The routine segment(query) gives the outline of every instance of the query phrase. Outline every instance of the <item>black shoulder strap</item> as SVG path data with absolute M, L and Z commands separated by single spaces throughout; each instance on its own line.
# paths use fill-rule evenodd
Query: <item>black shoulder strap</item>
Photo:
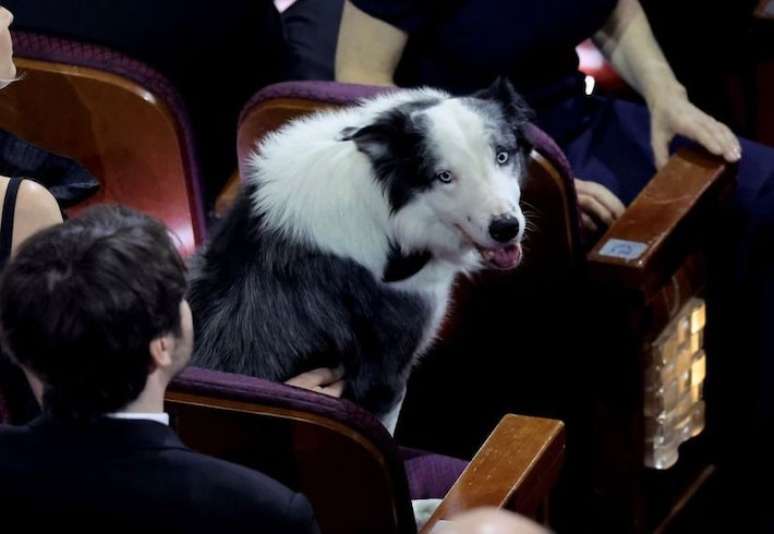
M 19 187 L 23 178 L 11 178 L 6 190 L 2 212 L 2 219 L 0 222 L 0 265 L 4 265 L 10 257 L 12 245 L 16 201 Z

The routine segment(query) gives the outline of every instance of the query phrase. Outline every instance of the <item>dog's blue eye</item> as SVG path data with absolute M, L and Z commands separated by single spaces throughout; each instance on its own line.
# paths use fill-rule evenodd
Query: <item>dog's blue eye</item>
M 451 172 L 449 171 L 442 171 L 437 174 L 436 175 L 436 179 L 444 183 L 451 183 L 453 180 L 453 176 Z
M 496 156 L 496 160 L 499 165 L 503 165 L 507 163 L 510 157 L 509 153 L 505 151 L 500 151 L 502 152 L 498 152 Z

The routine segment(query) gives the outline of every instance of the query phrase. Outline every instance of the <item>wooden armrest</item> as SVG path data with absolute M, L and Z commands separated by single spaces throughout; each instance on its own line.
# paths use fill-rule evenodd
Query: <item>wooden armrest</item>
M 686 147 L 673 156 L 662 170 L 658 172 L 620 218 L 610 228 L 587 256 L 590 274 L 594 280 L 640 290 L 646 293 L 659 287 L 679 264 L 680 260 L 695 244 L 703 229 L 700 224 L 705 214 L 713 210 L 731 189 L 734 182 L 735 166 L 702 150 Z
M 526 515 L 533 515 L 556 481 L 564 455 L 565 443 L 564 424 L 560 421 L 507 414 L 499 423 L 446 496 L 438 508 L 423 528 L 421 533 L 429 533 L 439 520 L 447 520 L 463 511 L 484 506 L 504 508 Z

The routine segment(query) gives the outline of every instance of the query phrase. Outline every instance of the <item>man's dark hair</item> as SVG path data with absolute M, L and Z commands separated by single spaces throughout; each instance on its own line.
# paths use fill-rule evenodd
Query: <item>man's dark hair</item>
M 82 216 L 38 233 L 25 242 L 0 278 L 0 332 L 4 348 L 16 362 L 30 370 L 45 383 L 44 410 L 55 416 L 86 420 L 119 410 L 137 398 L 144 388 L 149 374 L 153 369 L 149 346 L 152 340 L 168 333 L 180 334 L 180 307 L 185 291 L 185 267 L 164 226 L 152 218 L 120 206 L 98 206 L 87 211 Z

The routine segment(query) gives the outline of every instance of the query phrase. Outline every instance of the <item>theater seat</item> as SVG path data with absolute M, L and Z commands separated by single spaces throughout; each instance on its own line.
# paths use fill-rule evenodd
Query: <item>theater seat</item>
M 396 435 L 401 443 L 459 456 L 470 454 L 504 413 L 517 412 L 563 420 L 567 425 L 568 455 L 564 506 L 552 507 L 558 518 L 577 511 L 606 531 L 648 531 L 668 525 L 713 472 L 708 440 L 703 429 L 706 406 L 702 391 L 705 374 L 713 368 L 702 347 L 705 312 L 702 296 L 707 277 L 705 244 L 721 214 L 734 181 L 735 167 L 698 149 L 685 149 L 673 156 L 622 216 L 591 249 L 579 239 L 576 199 L 568 163 L 551 139 L 534 127 L 529 133 L 535 147 L 529 163 L 529 176 L 523 187 L 524 207 L 535 228 L 527 234 L 524 263 L 513 273 L 486 273 L 459 282 L 442 336 L 413 373 Z M 244 107 L 238 132 L 240 162 L 264 136 L 292 119 L 314 111 L 344 105 L 386 89 L 327 82 L 293 82 L 267 87 Z M 218 201 L 221 212 L 229 207 L 240 184 L 237 175 Z
M 166 409 L 171 415 L 173 425 L 184 443 L 198 451 L 260 470 L 306 496 L 311 502 L 322 533 L 350 534 L 367 532 L 371 534 L 416 532 L 409 490 L 422 484 L 421 477 L 431 474 L 415 468 L 407 473 L 403 460 L 407 457 L 377 419 L 352 403 L 301 389 L 253 378 L 190 367 L 171 384 L 166 397 Z M 564 435 L 562 422 L 507 414 L 502 419 L 448 493 L 440 506 L 421 532 L 429 532 L 435 523 L 468 509 L 491 505 L 534 516 L 547 497 L 556 479 L 563 458 Z
M 205 223 L 201 193 L 201 178 L 186 111 L 172 85 L 162 76 L 144 64 L 102 47 L 41 35 L 13 32 L 15 59 L 23 79 L 4 90 L 0 107 L 0 127 L 51 152 L 62 154 L 78 161 L 100 180 L 101 188 L 97 194 L 67 212 L 74 216 L 90 204 L 111 202 L 123 204 L 154 216 L 165 222 L 178 238 L 180 251 L 189 255 L 205 236 Z

